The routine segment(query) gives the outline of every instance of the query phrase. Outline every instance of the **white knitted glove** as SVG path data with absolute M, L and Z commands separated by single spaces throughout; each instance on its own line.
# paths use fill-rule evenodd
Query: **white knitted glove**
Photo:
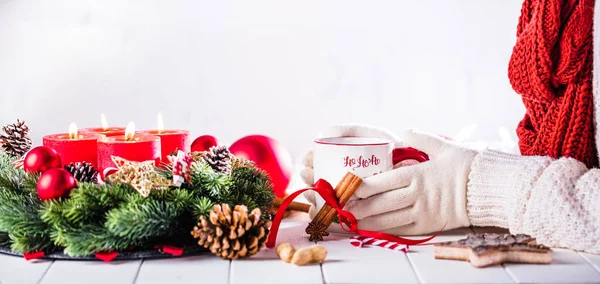
M 466 189 L 471 165 L 477 152 L 460 146 L 454 142 L 445 139 L 435 135 L 409 130 L 404 133 L 402 137 L 406 146 L 415 148 L 429 154 L 430 161 L 410 166 L 402 167 L 364 179 L 363 183 L 356 193 L 358 198 L 347 203 L 345 209 L 353 213 L 358 220 L 360 229 L 379 231 L 397 235 L 415 235 L 431 233 L 438 231 L 447 223 L 445 229 L 451 229 L 470 225 L 466 208 Z
M 358 137 L 381 138 L 390 140 L 395 142 L 397 148 L 400 144 L 400 140 L 395 135 L 384 129 L 360 124 L 342 124 L 340 125 L 333 125 L 324 131 L 318 134 L 318 137 Z M 313 160 L 313 154 L 311 149 L 303 157 L 303 167 L 300 172 L 300 176 L 308 188 L 314 184 Z M 315 205 L 316 204 L 314 191 L 306 191 L 303 195 L 312 206 L 309 211 L 309 214 L 311 218 L 315 216 L 317 212 Z
M 318 134 L 318 138 L 325 137 L 363 137 L 387 139 L 395 142 L 397 148 L 399 146 L 400 140 L 395 135 L 384 129 L 366 125 L 354 124 L 343 124 L 341 125 L 333 125 L 324 131 Z M 300 173 L 303 182 L 308 186 L 312 186 L 314 182 L 313 167 L 313 154 L 311 149 L 303 157 L 303 167 Z

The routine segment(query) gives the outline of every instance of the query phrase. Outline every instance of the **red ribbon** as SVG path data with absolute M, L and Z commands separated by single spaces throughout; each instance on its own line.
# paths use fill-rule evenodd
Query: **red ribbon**
M 112 261 L 112 260 L 118 256 L 118 252 L 100 252 L 95 254 L 95 257 L 103 261 L 108 262 Z
M 169 245 L 157 245 L 153 247 L 156 249 L 158 249 L 163 252 L 174 256 L 181 256 L 183 253 L 183 248 L 178 247 Z
M 38 251 L 40 252 L 24 253 L 23 255 L 25 259 L 25 260 L 29 260 L 41 258 L 45 256 L 45 253 L 42 251 Z
M 351 212 L 343 210 L 344 204 L 340 204 L 336 198 L 335 191 L 331 184 L 325 180 L 319 179 L 312 188 L 307 188 L 296 191 L 285 199 L 280 206 L 272 222 L 271 230 L 266 245 L 269 249 L 275 246 L 278 230 L 286 209 L 295 198 L 302 193 L 309 190 L 314 190 L 324 199 L 326 204 L 336 210 L 340 224 L 343 230 L 350 233 L 355 233 L 361 236 L 373 238 L 395 242 L 406 245 L 418 245 L 423 244 L 435 238 L 442 232 L 444 227 L 434 235 L 428 238 L 415 240 L 400 237 L 385 233 L 358 229 L 358 223 L 356 218 Z

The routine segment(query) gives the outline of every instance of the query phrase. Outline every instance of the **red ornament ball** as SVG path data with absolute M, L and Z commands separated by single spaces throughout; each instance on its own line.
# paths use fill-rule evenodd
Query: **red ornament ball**
M 289 153 L 279 142 L 272 138 L 261 135 L 252 135 L 241 138 L 229 147 L 230 152 L 236 156 L 245 158 L 254 162 L 256 166 L 266 172 L 270 176 L 274 192 L 277 197 L 284 197 L 286 188 L 289 184 L 292 174 L 292 159 Z
M 61 168 L 54 168 L 46 171 L 41 175 L 38 181 L 37 186 L 37 190 L 39 198 L 43 201 L 56 199 L 62 197 L 67 197 L 71 190 L 77 187 L 77 183 L 75 179 L 72 174 L 65 170 Z
M 193 152 L 197 152 L 208 151 L 211 147 L 215 146 L 220 145 L 220 142 L 214 136 L 208 135 L 202 135 L 204 136 L 200 136 L 193 141 L 191 145 L 191 151 Z
M 24 170 L 28 172 L 41 173 L 47 170 L 54 168 L 61 168 L 62 164 L 61 158 L 57 152 L 53 149 L 48 147 L 42 146 L 38 146 L 29 151 L 26 155 L 24 159 Z

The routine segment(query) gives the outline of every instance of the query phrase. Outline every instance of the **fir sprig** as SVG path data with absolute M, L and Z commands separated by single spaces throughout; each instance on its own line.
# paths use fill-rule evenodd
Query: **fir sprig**
M 232 171 L 231 178 L 233 185 L 231 189 L 233 200 L 227 200 L 229 204 L 244 204 L 251 210 L 259 206 L 262 212 L 267 212 L 271 206 L 275 196 L 274 196 L 271 183 L 269 178 L 265 172 L 256 168 L 244 168 L 238 168 Z
M 27 173 L 19 169 L 14 169 L 11 162 L 15 159 L 9 157 L 4 153 L 0 152 L 0 234 L 8 236 L 8 240 L 4 238 L 2 242 L 6 245 L 10 244 L 13 251 L 18 252 L 25 252 L 42 250 L 51 246 L 50 237 L 48 233 L 48 226 L 42 220 L 38 213 L 41 203 L 37 195 L 36 186 L 38 175 Z
M 218 198 L 219 195 L 224 193 L 232 185 L 231 181 L 228 176 L 222 173 L 218 173 L 214 172 L 212 168 L 206 163 L 193 163 L 191 167 L 191 172 L 192 172 L 190 185 L 191 189 L 195 190 L 198 194 L 205 194 L 213 198 Z
M 13 156 L 3 151 L 0 151 L 0 171 L 1 171 L 8 168 L 12 168 L 12 162 L 17 159 Z
M 215 204 L 212 200 L 207 197 L 201 197 L 194 200 L 194 205 L 193 214 L 196 218 L 194 219 L 196 220 L 201 216 L 208 216 L 210 212 L 213 208 L 214 203 Z
M 108 251 L 121 251 L 137 244 L 138 243 L 134 242 L 127 238 L 120 238 L 117 236 L 111 234 L 105 227 L 92 224 L 88 224 L 79 228 L 64 235 L 64 240 L 67 245 L 64 249 L 65 253 L 72 256 L 86 256 L 97 252 Z

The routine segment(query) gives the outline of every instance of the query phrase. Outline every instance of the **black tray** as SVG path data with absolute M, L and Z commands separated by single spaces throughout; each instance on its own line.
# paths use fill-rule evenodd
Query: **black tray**
M 209 250 L 199 246 L 191 246 L 189 247 L 185 247 L 182 256 L 175 256 L 162 252 L 157 249 L 152 250 L 132 251 L 119 252 L 117 257 L 113 259 L 114 261 L 119 260 L 128 260 L 151 259 L 172 258 L 176 258 L 201 254 L 207 252 Z M 89 256 L 77 257 L 67 255 L 62 252 L 53 252 L 47 254 L 39 259 L 67 260 L 90 261 L 102 261 L 93 255 Z M 19 257 L 23 257 L 23 255 L 12 251 L 9 247 L 4 247 L 0 246 L 0 254 L 4 254 Z

